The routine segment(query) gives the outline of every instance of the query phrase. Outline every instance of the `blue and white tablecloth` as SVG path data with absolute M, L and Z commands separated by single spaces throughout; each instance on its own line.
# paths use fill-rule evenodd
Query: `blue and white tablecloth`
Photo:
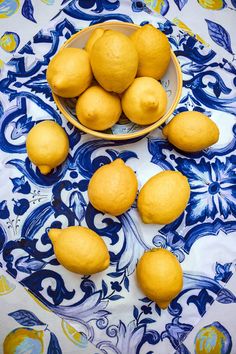
M 227 287 L 227 283 L 233 273 L 236 255 L 235 232 L 236 224 L 235 219 L 236 211 L 235 164 L 236 66 L 190 36 L 168 20 L 135 1 L 74 1 L 70 2 L 39 32 L 2 68 L 0 80 L 0 167 L 0 267 L 35 295 L 48 308 L 82 333 L 94 345 L 94 353 L 145 354 L 194 353 L 194 342 L 185 344 L 184 340 L 199 323 L 213 302 L 222 304 L 223 309 L 236 302 L 235 292 Z M 180 102 L 175 112 L 197 110 L 210 116 L 220 128 L 220 140 L 216 145 L 199 153 L 189 154 L 175 150 L 163 137 L 160 128 L 140 140 L 124 142 L 103 141 L 82 133 L 70 125 L 56 108 L 44 74 L 50 59 L 58 50 L 62 43 L 77 31 L 89 25 L 111 20 L 133 22 L 139 24 L 151 23 L 162 30 L 168 37 L 182 68 L 184 86 Z M 135 207 L 117 218 L 99 213 L 88 203 L 87 188 L 89 180 L 97 168 L 117 158 L 121 158 L 136 171 L 140 187 L 154 174 L 165 169 L 179 170 L 188 178 L 191 188 L 190 202 L 185 212 L 174 223 L 164 226 L 142 224 Z M 68 272 L 56 260 L 46 231 L 51 227 L 65 227 L 78 224 L 90 227 L 103 237 L 110 251 L 111 265 L 105 272 L 91 276 L 81 276 Z M 144 296 L 137 286 L 135 276 L 135 265 L 144 251 L 153 247 L 163 247 L 172 251 L 178 258 L 184 270 L 184 288 L 180 295 L 174 299 L 167 310 L 161 310 Z M 65 163 L 48 176 L 43 176 L 27 158 L 25 143 L 26 135 L 36 123 L 45 119 L 53 119 L 64 127 L 70 138 L 70 154 Z M 4 300 L 7 296 L 0 297 L 0 302 Z M 236 346 L 231 352 L 236 354 Z

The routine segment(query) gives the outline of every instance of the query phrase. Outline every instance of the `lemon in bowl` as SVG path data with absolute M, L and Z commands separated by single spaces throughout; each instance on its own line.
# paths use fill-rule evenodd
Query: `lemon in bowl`
M 136 46 L 137 40 L 132 40 L 132 35 L 143 28 L 135 24 L 120 22 L 116 22 L 107 22 L 88 27 L 75 34 L 68 40 L 64 44 L 61 50 L 65 48 L 80 48 L 82 49 L 87 47 L 94 75 L 96 80 L 96 84 L 111 92 L 116 92 L 122 100 L 123 93 L 140 73 L 138 65 L 140 61 L 140 51 Z M 123 113 L 118 121 L 112 126 L 103 130 L 97 130 L 87 126 L 82 123 L 76 113 L 77 97 L 73 98 L 67 98 L 59 96 L 54 92 L 53 95 L 55 103 L 61 112 L 69 122 L 82 131 L 103 139 L 112 140 L 125 140 L 140 137 L 152 131 L 161 125 L 171 116 L 179 101 L 182 90 L 182 77 L 180 65 L 173 51 L 170 48 L 170 59 L 164 75 L 159 81 L 166 91 L 167 97 L 167 103 L 165 113 L 156 121 L 151 123 L 141 124 L 132 121 Z M 123 84 L 120 88 L 119 82 L 115 79 L 114 82 L 104 81 L 104 77 L 99 71 L 99 67 L 92 57 L 99 54 L 103 63 L 106 58 L 108 66 L 109 58 L 112 49 L 114 57 L 119 59 L 113 66 L 120 71 L 120 63 L 124 62 L 124 55 L 122 55 L 124 48 L 131 48 L 126 56 L 127 65 L 130 69 L 126 72 L 122 70 Z M 117 55 L 111 47 L 111 35 L 117 42 L 117 46 L 120 45 L 120 50 Z M 113 77 L 115 70 L 110 70 L 110 76 Z M 120 32 L 121 35 L 114 35 L 114 32 Z M 100 50 L 103 43 L 104 53 Z M 146 76 L 150 76 L 148 72 L 144 71 Z M 155 58 L 151 61 L 155 63 Z M 103 55 L 106 51 L 107 56 Z

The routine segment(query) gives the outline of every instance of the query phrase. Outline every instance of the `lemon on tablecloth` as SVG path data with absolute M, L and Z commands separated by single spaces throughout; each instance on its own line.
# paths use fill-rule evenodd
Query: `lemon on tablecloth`
M 190 196 L 190 187 L 187 178 L 181 173 L 177 171 L 171 171 L 167 170 L 159 173 L 150 178 L 142 187 L 139 194 L 137 204 L 138 210 L 144 223 L 153 224 L 168 224 L 174 221 L 182 214 L 186 207 Z
M 106 244 L 101 237 L 92 230 L 86 227 L 78 226 L 71 226 L 64 229 L 55 229 L 53 228 L 49 230 L 48 235 L 53 245 L 54 252 L 57 259 L 65 268 L 73 272 L 84 275 L 88 275 L 100 272 L 106 269 L 110 263 L 110 258 Z
M 131 206 L 135 200 L 138 188 L 138 184 L 136 176 L 134 172 L 130 167 L 126 166 L 122 159 L 117 159 L 110 163 L 99 168 L 94 174 L 91 179 L 89 183 L 88 189 L 88 193 L 89 199 L 91 203 L 97 210 L 116 216 L 120 215 L 127 211 Z
M 29 158 L 39 169 L 42 174 L 47 174 L 54 168 L 61 164 L 66 158 L 68 154 L 69 150 L 69 140 L 63 128 L 57 123 L 52 121 L 46 120 L 35 125 L 30 131 L 27 137 L 26 141 L 26 145 L 27 153 Z
M 219 130 L 216 124 L 209 118 L 205 115 L 199 112 L 195 111 L 186 111 L 178 114 L 165 126 L 163 130 L 163 134 L 168 140 L 168 141 L 181 150 L 188 152 L 196 152 L 206 148 L 214 144 L 218 141 L 219 137 Z
M 152 250 L 145 252 L 139 261 L 136 270 L 138 283 L 140 287 L 146 296 L 151 300 L 155 302 L 159 307 L 163 309 L 167 308 L 172 299 L 178 295 L 182 288 L 183 284 L 183 273 L 180 264 L 175 256 L 169 251 L 165 249 L 152 249 Z

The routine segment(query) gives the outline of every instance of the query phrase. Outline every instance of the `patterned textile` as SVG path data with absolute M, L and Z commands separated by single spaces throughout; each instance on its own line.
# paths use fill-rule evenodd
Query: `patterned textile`
M 58 15 L 50 22 L 2 69 L 0 81 L 0 159 L 1 167 L 0 182 L 3 187 L 0 191 L 0 266 L 30 291 L 49 309 L 68 321 L 86 336 L 93 345 L 104 353 L 135 354 L 168 353 L 188 353 L 188 349 L 182 342 L 201 319 L 214 300 L 225 305 L 235 301 L 235 294 L 224 287 L 232 274 L 236 250 L 235 237 L 236 194 L 235 179 L 235 163 L 236 67 L 172 23 L 136 1 L 81 0 L 69 2 Z M 111 20 L 125 21 L 140 24 L 151 23 L 165 32 L 182 67 L 183 77 L 183 90 L 181 99 L 175 113 L 195 110 L 206 113 L 220 127 L 220 140 L 216 145 L 199 153 L 189 154 L 178 151 L 164 139 L 160 128 L 143 138 L 125 142 L 104 141 L 82 133 L 71 126 L 56 108 L 46 81 L 45 74 L 49 60 L 58 50 L 63 42 L 80 29 L 90 25 Z M 144 225 L 139 218 L 135 205 L 126 213 L 118 217 L 100 214 L 89 204 L 87 194 L 88 182 L 95 170 L 100 166 L 114 160 L 120 157 L 136 171 L 140 187 L 155 173 L 168 169 L 182 171 L 187 177 L 191 187 L 191 198 L 186 210 L 174 223 L 165 226 Z M 90 227 L 103 237 L 110 251 L 111 265 L 104 273 L 91 276 L 81 276 L 68 272 L 56 260 L 46 231 L 51 227 L 64 227 L 81 224 Z M 163 247 L 172 251 L 178 258 L 184 270 L 184 289 L 164 312 L 146 298 L 136 284 L 135 265 L 144 251 L 153 247 Z M 55 120 L 65 128 L 70 140 L 70 153 L 65 163 L 47 176 L 42 176 L 26 156 L 25 138 L 30 129 L 38 122 L 45 119 Z

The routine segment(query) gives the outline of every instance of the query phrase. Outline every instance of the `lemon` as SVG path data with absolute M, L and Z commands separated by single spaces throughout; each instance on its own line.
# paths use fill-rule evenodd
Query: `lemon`
M 180 216 L 186 208 L 190 195 L 190 187 L 187 178 L 179 172 L 175 171 L 170 171 L 163 171 L 155 175 L 148 180 L 141 189 L 138 198 L 137 207 L 142 219 L 144 223 L 153 224 L 168 224 L 172 222 Z
M 26 140 L 26 145 L 27 153 L 29 158 L 39 169 L 42 174 L 47 174 L 54 168 L 61 164 L 66 158 L 68 154 L 69 148 L 69 141 L 67 136 L 65 132 L 62 127 L 55 122 L 47 120 L 39 123 L 32 128 L 29 133 Z
M 101 87 L 97 86 L 92 86 L 85 91 L 78 99 L 76 106 L 76 113 L 79 120 L 83 125 L 91 129 L 102 131 L 111 127 L 118 121 L 122 111 L 121 108 L 120 98 L 117 94 L 108 92 Z
M 2 296 L 10 293 L 11 292 L 15 289 L 15 285 L 11 284 L 8 280 L 4 275 L 1 275 L 0 278 L 0 296 Z
M 93 73 L 96 79 L 101 86 L 108 91 L 112 91 L 118 93 L 122 93 L 133 81 L 136 75 L 138 66 L 138 55 L 133 43 L 128 37 L 120 32 L 111 30 L 107 30 L 99 39 L 97 39 L 92 48 L 90 58 Z
M 76 345 L 81 348 L 86 348 L 88 344 L 88 341 L 84 334 L 83 334 L 79 332 L 73 327 L 68 323 L 64 320 L 62 320 L 62 323 L 61 323 L 63 331 L 67 338 Z
M 105 213 L 108 213 L 114 216 L 121 215 L 129 209 L 133 203 L 137 194 L 138 184 L 136 176 L 134 172 L 130 167 L 126 166 L 122 159 L 117 159 L 110 163 L 99 168 L 94 174 L 91 179 L 89 183 L 88 190 L 88 196 L 90 201 L 94 208 Z
M 178 114 L 164 127 L 163 131 L 163 135 L 167 138 L 169 142 L 179 149 L 188 152 L 196 152 L 206 148 L 214 144 L 218 141 L 219 137 L 219 130 L 216 124 L 210 119 L 205 115 L 199 112 L 195 111 L 187 111 Z
M 96 28 L 92 33 L 89 38 L 86 44 L 85 49 L 88 53 L 90 56 L 92 48 L 94 44 L 97 40 L 99 38 L 104 34 L 105 30 L 101 28 Z
M 152 77 L 158 80 L 162 78 L 166 71 L 168 67 L 170 61 L 171 55 L 170 46 L 167 38 L 165 34 L 160 31 L 150 24 L 146 24 L 131 34 L 130 38 L 134 44 L 138 53 L 139 61 L 138 67 L 137 76 L 145 76 Z
M 167 308 L 172 299 L 174 299 L 180 292 L 183 286 L 183 274 L 181 266 L 177 259 L 172 253 L 165 249 L 153 249 L 144 253 L 138 263 L 136 271 L 138 283 L 143 292 L 148 298 L 156 303 L 159 307 L 163 309 Z
M 136 78 L 122 96 L 122 108 L 126 116 L 133 122 L 140 125 L 145 125 L 153 123 L 160 119 L 166 111 L 167 105 L 167 96 L 166 92 L 160 83 L 156 80 L 150 77 L 140 77 Z
M 226 4 L 224 0 L 198 0 L 198 3 L 204 8 L 211 10 L 220 10 L 224 8 Z
M 58 95 L 65 98 L 72 98 L 80 95 L 84 90 L 90 86 L 93 77 L 88 54 L 85 50 L 78 48 L 63 48 L 52 58 L 48 66 L 46 74 L 47 80 L 53 92 Z
M 101 237 L 92 230 L 88 228 L 80 226 L 72 226 L 64 229 L 50 229 L 48 233 L 53 245 L 55 255 L 60 264 L 70 271 L 84 275 L 88 275 L 103 271 L 110 265 L 110 258 L 106 244 Z
M 29 353 L 39 354 L 43 354 L 44 352 L 44 345 L 43 341 L 44 333 L 43 331 L 38 331 L 30 328 L 26 328 L 22 327 L 23 328 L 19 328 L 15 329 L 7 335 L 3 343 L 3 354 Z

